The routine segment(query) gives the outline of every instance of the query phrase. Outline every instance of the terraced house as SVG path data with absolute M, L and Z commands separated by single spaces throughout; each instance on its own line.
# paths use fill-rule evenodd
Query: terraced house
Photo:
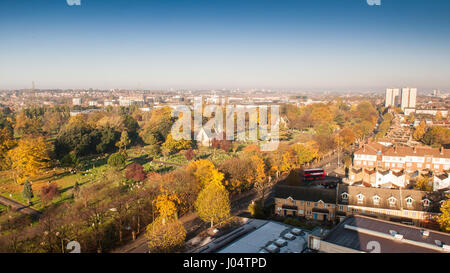
M 395 188 L 406 187 L 410 181 L 421 174 L 430 173 L 439 178 L 434 178 L 435 190 L 442 190 L 449 187 L 449 183 L 445 180 L 444 176 L 448 177 L 448 173 L 450 170 L 450 149 L 422 147 L 387 146 L 374 142 L 364 144 L 354 154 L 353 165 L 349 173 L 349 180 L 350 184 L 357 183 L 361 184 L 365 183 L 373 187 Z
M 327 221 L 339 221 L 350 215 L 364 215 L 391 221 L 403 222 L 413 224 L 427 224 L 434 221 L 435 217 L 439 215 L 441 206 L 446 197 L 443 192 L 428 192 L 415 190 L 395 189 L 379 188 L 359 186 L 353 186 L 342 184 L 321 185 L 299 181 L 296 185 L 292 180 L 296 176 L 290 176 L 286 180 L 279 183 L 275 188 L 275 215 L 284 216 L 303 217 L 310 220 Z

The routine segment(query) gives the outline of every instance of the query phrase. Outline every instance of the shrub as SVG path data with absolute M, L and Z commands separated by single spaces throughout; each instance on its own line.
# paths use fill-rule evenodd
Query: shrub
M 144 170 L 142 165 L 137 163 L 132 163 L 126 167 L 126 173 L 125 175 L 127 179 L 130 179 L 134 181 L 142 181 L 146 179 L 146 177 L 147 173 Z
M 42 187 L 41 190 L 41 200 L 42 200 L 44 204 L 46 204 L 53 200 L 55 197 L 59 196 L 59 191 L 57 186 L 55 183 L 51 183 L 50 185 Z
M 118 168 L 122 168 L 125 166 L 126 156 L 121 153 L 114 153 L 108 158 L 108 162 L 107 162 L 111 167 Z

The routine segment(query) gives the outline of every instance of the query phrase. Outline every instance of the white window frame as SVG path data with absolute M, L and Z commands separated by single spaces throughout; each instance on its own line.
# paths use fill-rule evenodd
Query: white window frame
M 388 197 L 389 205 L 393 207 L 394 206 L 396 205 L 397 199 L 395 197 L 391 196 L 389 199 Z
M 407 205 L 407 207 L 412 207 L 414 200 L 413 198 L 409 196 L 409 198 L 408 196 L 405 200 Z
M 362 204 L 364 201 L 365 196 L 361 193 L 360 192 L 357 196 L 356 194 L 358 204 Z
M 348 200 L 349 198 L 349 194 L 346 192 L 342 193 L 341 196 L 342 200 Z
M 379 205 L 380 203 L 381 198 L 377 195 L 373 196 L 373 204 L 375 205 Z

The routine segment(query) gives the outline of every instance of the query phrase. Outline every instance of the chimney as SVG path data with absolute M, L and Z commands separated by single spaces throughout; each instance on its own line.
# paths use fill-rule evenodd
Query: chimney
M 440 154 L 443 155 L 444 149 L 442 145 L 440 148 Z
M 394 145 L 394 153 L 397 153 L 397 145 Z
M 413 149 L 413 153 L 416 153 L 416 146 L 414 146 Z
M 362 146 L 363 150 L 364 153 L 366 151 L 365 147 L 366 149 L 366 145 L 364 143 Z

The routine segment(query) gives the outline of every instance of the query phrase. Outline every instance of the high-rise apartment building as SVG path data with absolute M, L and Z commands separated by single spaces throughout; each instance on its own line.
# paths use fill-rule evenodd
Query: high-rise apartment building
M 404 108 L 415 108 L 416 104 L 417 90 L 417 88 L 403 88 L 401 94 L 401 109 L 404 110 L 406 109 Z
M 385 103 L 385 107 L 394 107 L 398 105 L 399 93 L 399 89 L 389 88 L 387 89 L 386 90 Z

